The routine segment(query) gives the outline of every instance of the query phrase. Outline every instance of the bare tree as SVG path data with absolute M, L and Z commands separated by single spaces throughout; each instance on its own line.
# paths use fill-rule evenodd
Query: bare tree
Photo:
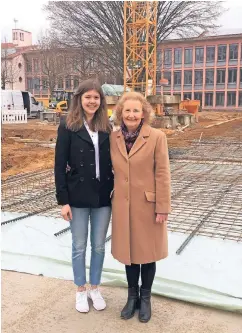
M 60 79 L 64 80 L 63 79 L 66 74 L 65 59 L 66 55 L 66 51 L 58 46 L 56 44 L 50 36 L 47 33 L 44 37 L 43 35 L 38 39 L 37 49 L 35 52 L 40 64 L 40 72 L 42 79 L 42 89 L 49 89 L 50 95 L 56 87 Z M 32 57 L 31 53 L 29 57 Z
M 64 43 L 59 43 L 55 35 L 48 32 L 46 34 L 39 37 L 37 51 L 40 65 L 42 80 L 42 87 L 45 81 L 45 88 L 49 89 L 50 95 L 55 90 L 59 82 L 64 80 L 64 78 L 69 81 L 74 80 L 74 86 L 77 86 L 76 82 L 92 77 L 97 77 L 102 71 L 101 67 L 98 64 L 98 54 L 94 47 L 81 47 L 80 45 L 68 47 Z
M 20 70 L 18 66 L 16 61 L 14 61 L 14 57 L 15 55 L 14 53 L 10 54 L 7 48 L 2 48 L 1 51 L 1 89 L 5 90 L 3 89 L 9 88 L 13 89 L 13 87 L 14 83 L 18 81 L 19 77 Z
M 99 60 L 105 68 L 109 68 L 111 72 L 122 77 L 123 71 L 123 32 L 124 28 L 123 7 L 123 1 L 50 1 L 45 8 L 49 15 L 52 25 L 52 30 L 58 41 L 68 47 L 86 47 L 90 46 L 99 48 Z M 157 29 L 157 40 L 160 42 L 169 36 L 186 37 L 196 36 L 205 30 L 210 31 L 217 27 L 216 22 L 223 10 L 221 1 L 213 1 L 209 2 L 205 1 L 159 1 L 157 19 L 158 24 Z

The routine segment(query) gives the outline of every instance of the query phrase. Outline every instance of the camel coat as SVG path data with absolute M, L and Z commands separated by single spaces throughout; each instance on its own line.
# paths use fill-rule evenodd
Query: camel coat
M 167 257 L 168 253 L 167 228 L 167 223 L 155 223 L 156 213 L 170 213 L 171 209 L 170 200 L 170 169 L 166 135 L 158 129 L 151 128 L 148 124 L 144 124 L 129 154 L 127 154 L 124 138 L 120 130 L 111 134 L 111 155 L 114 172 L 114 189 L 111 195 L 112 199 L 112 253 L 113 257 L 122 263 L 128 265 L 132 263 L 139 264 L 154 262 Z

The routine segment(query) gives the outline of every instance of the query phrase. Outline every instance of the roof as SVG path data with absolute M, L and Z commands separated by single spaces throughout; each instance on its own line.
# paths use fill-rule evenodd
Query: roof
M 12 31 L 19 31 L 28 33 L 32 34 L 33 33 L 22 29 L 12 29 Z
M 36 47 L 37 46 L 32 45 L 31 46 L 19 47 L 15 47 L 15 52 L 10 54 L 8 54 L 7 58 L 10 59 L 12 59 L 22 54 L 25 54 L 31 51 L 34 51 Z
M 124 86 L 122 85 L 103 84 L 102 87 L 103 91 L 106 97 L 107 96 L 121 96 L 124 92 Z M 126 91 L 130 91 L 130 89 L 128 88 L 126 88 Z
M 200 36 L 185 38 L 181 38 L 167 39 L 159 43 L 162 44 L 178 43 L 187 42 L 207 41 L 210 40 L 229 39 L 233 39 L 238 38 L 242 39 L 242 29 L 239 29 L 240 32 L 236 32 L 228 34 L 227 33 L 226 35 L 224 30 L 220 30 L 219 32 L 215 33 L 212 35 L 208 35 L 208 33 L 204 32 L 199 35 Z
M 1 43 L 1 48 L 4 49 L 9 49 L 17 47 L 16 46 L 16 44 L 10 43 Z

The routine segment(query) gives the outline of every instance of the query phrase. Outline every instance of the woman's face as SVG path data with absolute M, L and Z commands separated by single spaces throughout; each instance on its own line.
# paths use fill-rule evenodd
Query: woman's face
M 141 121 L 142 118 L 144 118 L 141 101 L 135 100 L 130 99 L 130 100 L 125 101 L 124 104 L 122 112 L 122 119 L 124 123 L 129 131 L 135 131 L 139 125 Z
M 81 98 L 81 101 L 83 109 L 87 117 L 89 116 L 90 119 L 91 115 L 93 117 L 95 113 L 98 109 L 99 108 L 101 103 L 100 94 L 95 90 L 90 90 L 83 94 Z

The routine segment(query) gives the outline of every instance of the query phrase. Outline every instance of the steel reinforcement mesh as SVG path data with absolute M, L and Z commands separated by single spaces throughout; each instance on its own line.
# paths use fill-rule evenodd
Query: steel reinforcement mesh
M 222 144 L 216 141 L 214 142 L 196 142 L 188 149 L 170 149 L 172 184 L 172 212 L 169 217 L 168 227 L 171 232 L 175 232 L 184 233 L 188 235 L 200 235 L 217 238 L 233 240 L 238 242 L 242 241 L 242 146 L 238 143 Z M 7 180 L 2 182 L 2 211 L 20 212 L 26 214 L 26 217 L 31 215 L 38 214 L 54 217 L 60 217 L 60 207 L 57 206 L 55 194 L 53 169 L 40 172 L 36 172 L 12 177 Z

